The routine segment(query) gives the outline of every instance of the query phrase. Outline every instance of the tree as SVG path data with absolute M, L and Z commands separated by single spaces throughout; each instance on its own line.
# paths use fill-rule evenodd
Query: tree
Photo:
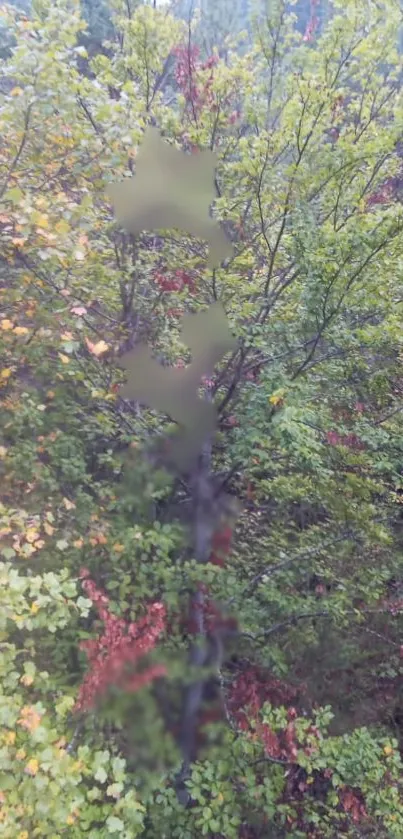
M 392 0 L 367 11 L 358 0 L 339 5 L 325 33 L 306 42 L 280 3 L 246 54 L 198 56 L 186 27 L 158 7 L 129 8 L 114 0 L 115 43 L 89 61 L 90 77 L 80 75 L 77 62 L 86 52 L 77 42 L 83 27 L 77 3 L 37 1 L 28 20 L 3 12 L 17 45 L 1 71 L 14 85 L 1 101 L 1 198 L 2 486 L 3 671 L 1 696 L 3 767 L 0 777 L 3 835 L 90 835 L 210 837 L 401 835 L 403 818 L 396 699 L 401 680 L 400 513 L 401 468 L 400 317 L 401 208 L 392 194 L 382 204 L 369 199 L 401 166 L 395 151 L 401 132 L 401 100 L 396 39 L 399 12 Z M 217 299 L 223 304 L 238 346 L 205 383 L 219 410 L 219 428 L 196 473 L 167 474 L 158 447 L 170 430 L 169 418 L 120 396 L 124 375 L 119 365 L 122 354 L 144 340 L 165 365 L 189 362 L 189 351 L 179 340 L 183 314 L 202 312 Z M 216 214 L 234 245 L 234 256 L 218 269 L 206 270 L 206 243 L 174 231 L 132 236 L 115 222 L 105 189 L 133 171 L 145 127 L 152 120 L 179 150 L 213 149 L 218 153 Z M 126 626 L 150 628 L 143 686 L 134 692 L 112 678 L 108 695 L 101 691 L 94 711 L 78 714 L 73 709 L 86 682 L 87 664 L 108 627 L 119 629 L 119 649 L 129 650 L 137 688 L 139 655 L 123 640 Z M 206 488 L 208 541 L 197 557 L 187 525 L 199 523 L 200 488 Z M 145 619 L 160 600 L 167 614 L 164 633 Z M 180 95 L 169 105 L 167 91 L 173 66 Z M 202 665 L 189 660 L 189 651 L 204 650 Z

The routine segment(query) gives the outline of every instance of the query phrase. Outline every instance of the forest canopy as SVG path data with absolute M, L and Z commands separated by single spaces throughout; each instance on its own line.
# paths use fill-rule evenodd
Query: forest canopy
M 398 837 L 403 836 L 403 734 L 402 331 L 403 278 L 401 12 L 399 0 L 351 0 L 297 4 L 273 0 L 247 28 L 218 39 L 199 13 L 179 16 L 176 5 L 113 0 L 98 7 L 73 0 L 36 0 L 0 8 L 0 582 L 0 836 L 6 839 L 107 837 L 119 834 L 123 839 L 226 839 Z M 115 184 L 132 185 L 150 128 L 194 171 L 214 153 L 210 216 L 200 234 L 188 227 L 129 229 L 112 198 Z M 220 311 L 220 351 L 202 370 L 191 405 L 215 419 L 193 459 L 165 456 L 179 438 L 176 399 L 149 401 L 148 370 L 157 370 L 160 382 L 182 381 L 213 333 L 209 318 Z M 138 391 L 131 391 L 126 358 L 140 358 L 140 347 L 150 365 Z M 212 265 L 207 234 L 217 230 L 230 247 Z

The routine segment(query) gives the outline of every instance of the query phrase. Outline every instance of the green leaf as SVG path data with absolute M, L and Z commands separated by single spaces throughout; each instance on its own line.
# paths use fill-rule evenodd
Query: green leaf
M 5 548 L 1 548 L 1 553 L 5 558 L 7 560 L 13 559 L 16 555 L 16 553 L 14 549 L 10 547 L 3 547 Z
M 64 551 L 65 550 L 69 547 L 69 543 L 64 539 L 63 539 L 56 541 L 56 546 L 60 551 Z
M 94 775 L 95 780 L 100 781 L 98 782 L 103 783 L 107 780 L 108 776 L 108 775 L 104 768 L 102 766 L 97 769 L 97 770 Z
M 124 829 L 124 824 L 122 820 L 114 816 L 109 816 L 106 821 L 106 825 L 108 829 L 109 833 L 117 833 L 117 832 L 121 833 Z
M 4 196 L 5 199 L 10 201 L 15 204 L 19 204 L 23 198 L 24 195 L 21 189 L 17 187 L 13 187 L 13 188 L 7 191 Z

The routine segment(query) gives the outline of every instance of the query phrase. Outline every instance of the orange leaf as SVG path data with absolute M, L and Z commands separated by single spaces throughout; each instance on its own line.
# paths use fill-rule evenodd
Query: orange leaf
M 108 344 L 102 340 L 94 344 L 89 339 L 85 338 L 85 341 L 88 349 L 91 353 L 97 357 L 106 352 L 109 348 Z
M 39 725 L 41 719 L 41 715 L 36 711 L 34 707 L 30 706 L 24 706 L 21 711 L 21 716 L 17 721 L 21 726 L 29 731 L 34 731 Z

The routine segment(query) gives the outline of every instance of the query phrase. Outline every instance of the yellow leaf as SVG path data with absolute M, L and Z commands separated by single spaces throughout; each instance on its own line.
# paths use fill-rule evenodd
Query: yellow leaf
M 82 538 L 79 538 L 79 539 L 73 542 L 74 547 L 79 548 L 80 548 L 83 546 L 84 542 Z
M 39 767 L 39 763 L 37 759 L 31 759 L 26 766 L 24 772 L 32 776 L 36 776 Z
M 25 534 L 25 540 L 31 544 L 34 543 L 36 539 L 38 539 L 39 534 L 36 528 L 28 528 L 28 529 Z
M 58 353 L 58 355 L 63 364 L 68 364 L 70 361 L 69 357 L 61 353 Z
M 116 542 L 113 546 L 113 550 L 118 553 L 120 553 L 124 551 L 124 545 L 117 543 Z
M 74 337 L 72 333 L 68 331 L 61 333 L 61 339 L 64 340 L 69 341 L 73 339 L 73 337 Z
M 33 602 L 31 605 L 31 612 L 34 614 L 36 614 L 38 611 L 40 607 L 38 603 L 37 602 Z
M 14 334 L 15 334 L 19 336 L 25 335 L 29 333 L 29 329 L 25 327 L 20 326 L 18 326 L 13 329 Z
M 67 234 L 70 230 L 70 226 L 67 221 L 66 221 L 62 219 L 55 225 L 55 230 L 60 234 Z
M 269 402 L 275 406 L 282 402 L 284 398 L 286 392 L 282 389 L 275 392 L 269 397 Z
M 75 507 L 76 505 L 68 499 L 67 498 L 63 498 L 63 502 L 66 509 L 69 510 L 75 509 Z
M 385 746 L 383 750 L 385 755 L 388 756 L 390 756 L 393 752 L 394 751 L 392 747 L 388 745 L 386 746 Z
M 90 352 L 97 357 L 106 352 L 109 348 L 108 344 L 102 340 L 94 344 L 89 339 L 85 338 L 86 345 Z
M 54 532 L 54 529 L 46 520 L 43 525 L 44 530 L 47 535 L 51 536 Z
M 47 398 L 52 399 L 55 397 L 55 392 L 51 390 L 50 390 L 46 392 L 46 394 Z
M 11 732 L 8 732 L 5 738 L 5 743 L 8 745 L 12 745 L 15 743 L 16 737 L 16 733 L 13 731 L 9 731 Z
M 23 89 L 19 88 L 21 87 L 16 86 L 10 91 L 10 95 L 14 97 L 19 96 L 21 96 L 23 93 Z
M 3 319 L 1 322 L 1 329 L 5 331 L 12 330 L 14 326 L 14 324 L 8 319 Z
M 6 379 L 8 379 L 11 375 L 12 372 L 10 368 L 3 368 L 0 373 L 1 378 Z
M 79 771 L 81 771 L 84 767 L 83 761 L 79 760 L 73 763 L 71 768 L 74 772 Z
M 20 678 L 20 682 L 26 686 L 30 686 L 33 682 L 34 680 L 32 676 L 33 675 L 25 674 Z
M 28 831 L 24 830 L 19 832 L 17 839 L 29 839 L 29 836 Z
M 38 550 L 44 547 L 45 543 L 44 540 L 40 539 L 37 541 L 36 541 L 34 545 L 35 549 L 39 549 Z

